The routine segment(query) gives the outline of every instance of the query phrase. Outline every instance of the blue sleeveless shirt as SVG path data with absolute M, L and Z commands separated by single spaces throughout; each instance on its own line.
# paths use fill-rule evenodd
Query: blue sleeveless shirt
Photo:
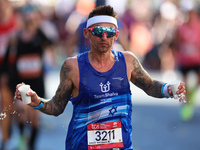
M 131 122 L 132 106 L 130 86 L 127 76 L 127 71 L 125 59 L 123 53 L 118 51 L 112 50 L 115 58 L 115 62 L 113 66 L 109 71 L 105 72 L 99 72 L 94 69 L 91 65 L 88 58 L 88 52 L 77 55 L 80 76 L 79 91 L 79 95 L 74 98 L 70 98 L 73 105 L 73 113 L 72 118 L 69 125 L 68 132 L 66 140 L 66 150 L 88 150 L 87 131 L 87 125 L 94 123 L 104 123 L 108 122 L 121 121 L 122 136 L 123 142 L 123 150 L 132 150 L 132 127 Z

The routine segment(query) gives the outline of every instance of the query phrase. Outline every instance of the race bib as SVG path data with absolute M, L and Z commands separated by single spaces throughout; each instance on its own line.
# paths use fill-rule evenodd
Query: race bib
M 22 78 L 26 79 L 38 77 L 42 74 L 42 60 L 39 54 L 27 54 L 29 55 L 24 55 L 19 58 L 17 62 L 17 69 L 20 76 Z
M 122 132 L 121 125 L 121 121 L 116 121 L 114 122 L 100 123 L 96 123 L 90 124 L 87 126 L 87 130 L 88 146 L 88 150 L 108 149 L 113 148 L 118 148 L 123 147 Z

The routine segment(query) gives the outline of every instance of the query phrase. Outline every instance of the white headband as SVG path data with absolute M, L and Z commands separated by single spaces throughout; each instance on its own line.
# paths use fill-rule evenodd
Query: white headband
M 86 28 L 87 28 L 92 25 L 98 23 L 111 23 L 115 25 L 116 27 L 117 28 L 118 28 L 117 21 L 114 17 L 105 15 L 98 15 L 100 16 L 95 16 L 91 18 L 90 17 L 87 21 L 87 25 Z

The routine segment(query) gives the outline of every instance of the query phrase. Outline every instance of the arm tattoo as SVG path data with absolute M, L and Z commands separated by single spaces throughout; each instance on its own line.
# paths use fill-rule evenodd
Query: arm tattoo
M 60 83 L 56 92 L 55 96 L 48 102 L 44 103 L 44 106 L 39 110 L 47 114 L 52 115 L 58 116 L 59 115 L 63 112 L 67 104 L 69 99 L 70 99 L 72 91 L 72 82 L 69 78 L 69 73 L 72 69 L 71 67 L 66 65 L 66 63 L 62 65 L 60 76 Z
M 133 58 L 133 63 L 134 69 L 132 73 L 131 81 L 138 87 L 140 88 L 149 95 L 154 97 L 161 98 L 163 97 L 161 92 L 161 88 L 163 83 L 159 81 L 154 80 L 144 69 L 136 57 Z

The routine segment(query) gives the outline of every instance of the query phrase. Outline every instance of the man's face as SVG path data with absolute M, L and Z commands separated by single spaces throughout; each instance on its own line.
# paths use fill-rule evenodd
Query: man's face
M 116 41 L 118 36 L 119 31 L 118 30 L 114 30 L 116 31 L 116 35 L 112 37 L 107 36 L 107 32 L 103 32 L 101 37 L 94 35 L 93 35 L 91 30 L 87 29 L 88 38 L 89 38 L 91 45 L 92 49 L 96 50 L 100 53 L 105 53 L 109 50 L 110 50 L 115 39 Z M 99 23 L 95 24 L 89 27 L 91 29 L 98 26 L 101 27 L 111 27 L 115 29 L 116 28 L 115 25 L 114 25 L 110 23 Z
M 26 14 L 24 14 L 24 18 L 23 18 L 26 28 L 30 29 L 31 31 L 33 29 L 34 30 L 38 28 L 39 26 L 40 20 L 40 16 L 38 12 L 34 11 L 33 11 L 31 12 L 30 12 Z

